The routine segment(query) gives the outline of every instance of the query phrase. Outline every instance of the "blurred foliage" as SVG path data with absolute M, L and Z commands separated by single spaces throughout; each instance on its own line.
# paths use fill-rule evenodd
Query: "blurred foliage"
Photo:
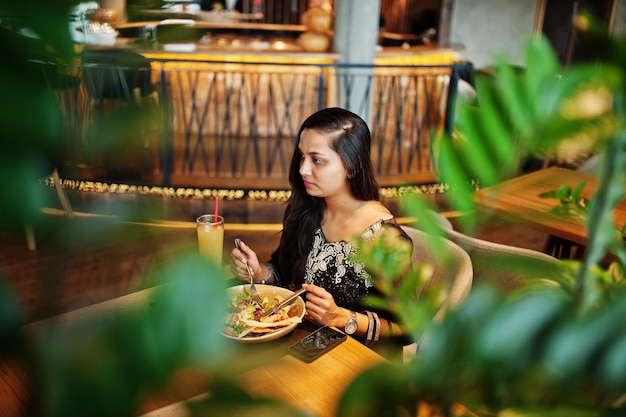
M 416 404 L 422 401 L 447 410 L 455 403 L 460 403 L 481 415 L 524 415 L 517 410 L 533 410 L 540 416 L 603 415 L 621 415 L 625 410 L 619 401 L 624 391 L 624 368 L 626 364 L 623 359 L 625 334 L 620 324 L 626 305 L 623 301 L 608 305 L 597 313 L 578 319 L 571 303 L 557 292 L 544 290 L 533 295 L 505 300 L 487 287 L 477 287 L 459 309 L 449 313 L 441 325 L 432 324 L 424 332 L 417 355 L 405 368 L 386 364 L 362 374 L 345 395 L 341 407 L 341 416 L 367 416 L 388 415 L 390 409 L 402 410 L 390 415 L 412 415 Z M 374 399 L 366 405 L 362 400 L 378 390 L 388 394 L 384 403 Z
M 626 414 L 622 397 L 626 389 L 626 331 L 622 323 L 626 312 L 623 279 L 626 256 L 622 240 L 612 223 L 611 210 L 623 196 L 624 176 L 620 158 L 626 144 L 624 100 L 626 65 L 626 41 L 611 36 L 586 15 L 577 19 L 581 37 L 595 45 L 601 56 L 600 64 L 583 64 L 563 70 L 546 41 L 538 37 L 529 44 L 529 64 L 523 71 L 501 62 L 490 75 L 477 76 L 478 105 L 462 105 L 455 136 L 438 140 L 441 176 L 454 190 L 451 208 L 473 213 L 473 187 L 491 185 L 517 174 L 521 162 L 530 155 L 545 156 L 561 141 L 584 134 L 603 147 L 601 187 L 588 204 L 589 247 L 582 262 L 569 264 L 571 279 L 524 289 L 505 298 L 491 288 L 478 286 L 460 307 L 447 313 L 442 323 L 432 320 L 442 301 L 443 289 L 435 285 L 417 295 L 415 289 L 428 281 L 428 267 L 419 265 L 403 282 L 396 279 L 405 266 L 399 259 L 408 248 L 397 248 L 391 252 L 375 247 L 369 249 L 370 266 L 385 278 L 381 287 L 387 301 L 419 343 L 418 355 L 407 366 L 385 364 L 364 372 L 346 391 L 337 414 L 344 416 L 414 415 L 419 404 L 427 403 L 448 415 L 456 402 L 478 412 L 525 416 L 605 416 Z M 144 400 L 165 388 L 177 370 L 193 367 L 206 377 L 206 389 L 215 394 L 192 405 L 191 415 L 302 415 L 280 401 L 250 398 L 233 380 L 246 365 L 228 359 L 235 346 L 217 335 L 225 303 L 222 272 L 196 254 L 181 254 L 164 261 L 148 280 L 158 284 L 145 303 L 61 326 L 46 328 L 37 336 L 22 330 L 20 312 L 8 287 L 0 285 L 0 343 L 2 355 L 19 361 L 29 378 L 29 416 L 135 416 Z M 40 74 L 31 59 L 65 62 L 75 57 L 66 20 L 72 1 L 6 0 L 2 6 L 0 90 L 6 103 L 0 116 L 3 152 L 0 156 L 0 191 L 4 197 L 0 206 L 0 221 L 3 228 L 21 230 L 24 223 L 37 222 L 45 196 L 37 182 L 53 168 L 59 152 L 62 114 L 47 93 Z M 428 205 L 416 197 L 406 204 L 420 218 L 427 219 Z M 620 260 L 605 271 L 597 265 L 609 248 Z M 15 33 L 21 27 L 31 28 L 41 39 L 34 40 Z M 576 202 L 576 189 L 567 195 Z M 470 217 L 464 227 L 471 227 L 475 220 Z
M 470 213 L 474 211 L 474 203 L 471 195 L 476 185 L 485 187 L 518 175 L 521 163 L 528 157 L 542 157 L 549 156 L 559 143 L 584 134 L 603 147 L 613 142 L 623 128 L 620 111 L 618 107 L 620 97 L 613 96 L 623 92 L 623 70 L 618 63 L 607 62 L 600 66 L 593 63 L 576 65 L 565 70 L 558 64 L 557 57 L 546 39 L 539 37 L 530 41 L 527 67 L 522 69 L 509 65 L 502 59 L 492 72 L 476 74 L 477 105 L 464 105 L 458 114 L 455 132 L 452 137 L 441 137 L 437 142 L 440 152 L 439 170 L 444 181 L 455 186 L 456 199 L 452 204 L 462 212 Z
M 44 176 L 50 174 L 58 162 L 61 139 L 62 114 L 58 104 L 53 99 L 48 89 L 47 76 L 36 62 L 70 62 L 74 54 L 68 26 L 68 11 L 75 2 L 66 0 L 51 2 L 6 0 L 0 7 L 0 54 L 4 63 L 0 68 L 0 88 L 5 104 L 0 115 L 0 126 L 3 151 L 0 155 L 0 192 L 6 197 L 0 207 L 0 226 L 7 230 L 23 230 L 23 223 L 37 224 L 42 221 L 40 209 L 46 201 L 46 194 L 42 192 L 38 180 Z
M 186 255 L 172 260 L 158 271 L 157 285 L 147 298 L 126 307 L 87 316 L 52 330 L 43 340 L 41 355 L 46 367 L 41 386 L 45 407 L 38 415 L 82 415 L 98 413 L 103 416 L 135 415 L 146 395 L 166 387 L 175 370 L 193 366 L 201 369 L 218 365 L 224 358 L 226 350 L 225 339 L 220 336 L 221 325 L 218 320 L 207 320 L 207 317 L 221 317 L 226 308 L 225 301 L 214 295 L 225 291 L 225 279 L 219 279 L 221 272 L 197 255 Z
M 380 239 L 363 241 L 358 244 L 357 258 L 373 276 L 377 277 L 376 286 L 384 297 L 371 295 L 364 301 L 369 305 L 379 308 L 395 311 L 400 322 L 404 323 L 404 331 L 409 335 L 419 336 L 427 324 L 431 323 L 446 297 L 446 288 L 441 285 L 432 285 L 433 266 L 425 263 L 411 266 L 411 256 L 412 248 L 406 240 L 397 239 L 396 233 L 384 228 L 380 233 Z M 431 249 L 442 256 L 442 263 L 446 262 L 443 241 L 433 239 Z M 422 290 L 416 292 L 417 287 Z
M 22 414 L 36 416 L 137 416 L 144 402 L 168 387 L 175 375 L 185 369 L 194 369 L 205 381 L 205 390 L 221 394 L 195 403 L 191 415 L 251 415 L 296 416 L 303 415 L 281 401 L 243 398 L 241 389 L 234 388 L 234 377 L 257 362 L 259 358 L 240 358 L 234 365 L 232 355 L 238 350 L 234 343 L 220 335 L 222 319 L 226 310 L 224 272 L 196 254 L 197 250 L 182 250 L 161 259 L 155 269 L 147 272 L 143 281 L 155 287 L 141 302 L 79 317 L 69 323 L 52 322 L 26 330 L 17 298 L 0 279 L 0 359 L 19 368 L 26 386 L 14 388 L 28 408 Z M 32 224 L 41 235 L 44 230 L 53 253 L 74 253 L 87 244 L 93 247 L 114 242 L 127 242 L 127 230 L 120 220 L 141 221 L 153 215 L 148 205 L 116 206 L 116 221 L 95 219 L 86 227 L 77 227 L 70 222 L 51 221 L 41 212 L 51 194 L 41 182 L 60 163 L 62 112 L 51 91 L 62 84 L 53 64 L 70 64 L 78 58 L 70 37 L 68 16 L 76 1 L 6 0 L 0 7 L 0 53 L 4 62 L 0 69 L 0 90 L 4 104 L 0 117 L 2 148 L 0 159 L 0 230 L 24 234 L 24 224 Z M 115 151 L 120 133 L 145 123 L 156 129 L 153 108 L 146 111 L 134 108 L 106 114 L 105 118 L 95 119 L 88 134 L 97 134 L 100 143 Z M 50 257 L 42 284 L 53 304 L 63 280 L 63 267 Z
M 407 366 L 382 365 L 361 375 L 344 396 L 340 416 L 415 415 L 417 404 L 427 403 L 449 416 L 456 402 L 481 415 L 518 416 L 614 416 L 626 414 L 626 333 L 622 324 L 626 309 L 626 289 L 623 278 L 625 262 L 623 232 L 613 225 L 612 209 L 624 196 L 625 181 L 621 155 L 626 149 L 626 113 L 624 107 L 626 88 L 626 40 L 613 37 L 587 14 L 576 19 L 581 38 L 600 52 L 600 62 L 561 68 L 551 47 L 545 39 L 538 37 L 529 41 L 528 68 L 515 68 L 502 60 L 491 73 L 477 76 L 477 103 L 462 104 L 454 135 L 437 139 L 441 177 L 453 190 L 450 207 L 465 213 L 463 230 L 473 230 L 477 220 L 472 194 L 476 186 L 489 186 L 519 174 L 523 160 L 529 157 L 546 158 L 563 141 L 584 136 L 595 142 L 601 151 L 600 188 L 589 202 L 581 197 L 582 184 L 572 190 L 565 186 L 543 197 L 560 199 L 564 210 L 577 216 L 587 227 L 589 237 L 585 257 L 580 261 L 560 261 L 563 277 L 552 276 L 530 279 L 519 289 L 505 296 L 489 286 L 475 285 L 470 295 L 458 309 L 448 312 L 442 323 L 422 321 L 439 307 L 429 299 L 422 303 L 432 309 L 403 319 L 421 321 L 422 326 L 417 355 Z M 401 316 L 403 310 L 416 311 L 414 304 L 423 302 L 387 290 L 386 298 L 400 301 L 388 303 Z M 424 217 L 429 209 L 425 203 L 406 203 L 409 213 L 420 219 L 418 226 L 432 227 L 435 220 Z M 599 264 L 609 249 L 618 260 L 604 270 Z M 375 397 L 377 391 L 386 401 L 375 398 L 365 404 L 362 399 Z
M 555 190 L 546 192 L 539 195 L 542 198 L 552 198 L 560 200 L 561 205 L 555 207 L 550 211 L 554 214 L 578 220 L 583 225 L 586 221 L 587 213 L 587 208 L 589 204 L 589 199 L 581 196 L 582 191 L 586 185 L 586 182 L 583 182 L 572 190 L 570 186 L 564 185 Z
M 613 45 L 617 48 L 624 48 L 626 41 L 613 38 L 590 15 L 582 15 L 577 18 L 581 39 L 591 42 L 593 47 L 603 51 L 599 63 L 581 63 L 566 69 L 560 67 L 555 54 L 547 40 L 538 36 L 529 42 L 528 67 L 522 71 L 503 62 L 497 65 L 492 74 L 477 76 L 478 106 L 466 105 L 458 116 L 457 135 L 440 139 L 440 167 L 443 180 L 453 185 L 457 195 L 450 205 L 469 214 L 465 217 L 466 227 L 474 222 L 475 205 L 472 195 L 474 181 L 481 186 L 493 185 L 520 172 L 519 163 L 527 156 L 547 156 L 561 142 L 584 134 L 600 146 L 602 153 L 602 167 L 599 175 L 601 186 L 589 204 L 589 214 L 586 218 L 589 235 L 589 249 L 577 276 L 577 296 L 584 297 L 592 266 L 601 259 L 610 247 L 624 263 L 624 246 L 615 239 L 616 233 L 610 212 L 623 196 L 624 172 L 621 166 L 621 159 L 626 146 L 626 131 L 624 124 L 625 65 L 622 55 L 605 52 L 605 44 Z M 575 189 L 567 198 L 574 198 L 574 207 L 582 205 L 579 198 L 580 189 Z

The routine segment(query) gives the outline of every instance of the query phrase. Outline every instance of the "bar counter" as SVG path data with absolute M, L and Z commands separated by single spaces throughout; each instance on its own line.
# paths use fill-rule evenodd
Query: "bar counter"
M 267 41 L 272 46 L 263 48 L 245 47 L 230 47 L 226 45 L 212 45 L 201 41 L 193 42 L 175 42 L 162 44 L 152 47 L 146 47 L 137 43 L 135 38 L 117 38 L 114 48 L 130 48 L 135 50 L 148 58 L 160 60 L 174 60 L 178 59 L 200 61 L 268 62 L 293 63 L 331 63 L 340 61 L 341 54 L 333 52 L 314 52 L 306 51 L 294 44 L 290 44 L 284 39 L 279 37 L 273 40 Z M 375 65 L 447 65 L 460 61 L 460 50 L 453 48 L 445 48 L 434 45 L 421 45 L 406 47 L 387 47 L 377 50 L 374 61 Z M 102 48 L 98 46 L 82 46 L 81 48 Z
M 193 20 L 193 27 L 201 29 L 244 30 L 253 30 L 269 32 L 290 32 L 299 33 L 305 31 L 305 25 L 299 25 L 277 24 L 265 23 L 243 22 L 221 21 L 199 21 L 191 19 L 185 14 L 180 16 L 174 16 L 180 23 L 184 20 Z M 151 21 L 127 22 L 113 25 L 116 29 L 121 30 L 132 28 L 141 28 L 152 24 L 156 25 L 163 24 L 163 20 L 149 20 Z

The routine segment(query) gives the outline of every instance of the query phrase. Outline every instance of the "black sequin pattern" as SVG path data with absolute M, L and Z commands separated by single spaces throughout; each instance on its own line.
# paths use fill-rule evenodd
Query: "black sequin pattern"
M 312 283 L 325 289 L 332 294 L 337 305 L 349 309 L 359 309 L 361 298 L 369 293 L 373 286 L 373 279 L 361 263 L 357 262 L 350 256 L 356 252 L 355 246 L 349 242 L 342 241 L 338 242 L 327 242 L 320 226 L 316 231 L 312 250 L 308 255 L 304 280 L 307 283 Z M 360 235 L 361 239 L 369 240 L 374 238 L 376 234 L 382 227 L 383 223 L 390 219 L 381 219 L 370 226 Z

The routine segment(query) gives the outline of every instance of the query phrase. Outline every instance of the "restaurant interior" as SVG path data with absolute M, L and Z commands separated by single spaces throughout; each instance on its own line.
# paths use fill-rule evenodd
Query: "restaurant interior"
M 223 415 L 314 416 L 509 416 L 620 415 L 626 411 L 626 334 L 620 321 L 626 308 L 625 179 L 626 115 L 623 105 L 626 81 L 626 1 L 526 0 L 504 7 L 496 0 L 102 0 L 63 5 L 38 0 L 32 9 L 15 0 L 0 6 L 0 90 L 3 96 L 0 220 L 0 417 L 81 415 L 167 417 Z M 284 212 L 291 195 L 289 168 L 299 127 L 305 117 L 327 106 L 350 109 L 363 118 L 371 129 L 371 158 L 380 190 L 380 199 L 413 241 L 411 272 L 393 282 L 394 252 L 371 252 L 385 307 L 399 317 L 410 340 L 397 356 L 368 346 L 342 328 L 331 328 L 338 341 L 312 360 L 294 354 L 295 346 L 310 341 L 320 327 L 305 318 L 304 297 L 291 302 L 290 324 L 249 328 L 249 336 L 234 337 L 224 332 L 224 308 L 234 292 L 250 293 L 250 282 L 233 279 L 228 259 L 239 238 L 267 262 L 280 242 Z M 222 224 L 202 225 L 197 219 L 206 214 L 222 217 Z M 262 297 L 280 290 L 257 282 Z

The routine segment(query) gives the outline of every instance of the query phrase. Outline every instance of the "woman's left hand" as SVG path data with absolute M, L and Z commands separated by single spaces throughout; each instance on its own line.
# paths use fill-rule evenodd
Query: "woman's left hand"
M 346 324 L 343 319 L 343 309 L 337 306 L 332 295 L 329 292 L 322 288 L 313 284 L 303 284 L 302 287 L 306 289 L 306 312 L 307 318 L 321 325 L 330 326 L 342 327 Z

